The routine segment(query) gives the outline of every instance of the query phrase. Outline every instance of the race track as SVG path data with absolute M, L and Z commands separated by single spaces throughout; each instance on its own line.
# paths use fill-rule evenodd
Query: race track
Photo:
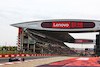
M 21 57 L 26 59 L 25 60 L 37 59 L 42 58 L 48 58 L 53 56 L 32 56 L 34 57 L 30 56 L 32 57 Z M 0 63 L 2 63 L 9 62 L 9 58 L 0 58 Z M 14 62 L 15 62 L 15 61 L 14 60 Z
M 100 62 L 98 58 L 92 57 L 72 57 L 64 56 L 60 56 L 58 57 L 54 57 L 44 58 L 40 58 L 40 60 L 38 56 L 37 58 L 39 59 L 27 60 L 24 62 L 20 62 L 18 63 L 14 62 L 7 64 L 7 63 L 3 65 L 0 66 L 1 67 L 100 67 Z M 16 64 L 13 64 L 14 63 Z
M 44 65 L 38 66 L 36 67 L 100 67 L 99 60 L 98 58 L 94 58 L 82 57 L 78 58 L 80 57 L 76 58 L 74 58 L 65 60 L 52 63 Z

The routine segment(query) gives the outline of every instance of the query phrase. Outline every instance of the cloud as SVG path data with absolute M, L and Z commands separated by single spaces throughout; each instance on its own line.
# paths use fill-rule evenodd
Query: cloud
M 9 42 L 10 45 L 14 45 L 16 44 L 15 40 L 16 41 L 17 32 L 17 28 L 11 27 L 10 24 L 12 24 L 22 22 L 38 20 L 53 19 L 88 19 L 99 20 L 100 18 L 100 0 L 82 0 L 84 1 L 80 0 L 0 0 L 0 30 L 2 31 L 0 35 L 1 35 L 2 39 L 1 37 L 0 40 L 3 42 L 0 42 L 0 44 L 4 44 L 5 42 Z M 91 36 L 90 39 L 95 38 Z M 9 32 L 10 31 L 12 32 Z M 78 38 L 78 35 L 77 36 Z M 12 37 L 14 38 L 11 38 Z

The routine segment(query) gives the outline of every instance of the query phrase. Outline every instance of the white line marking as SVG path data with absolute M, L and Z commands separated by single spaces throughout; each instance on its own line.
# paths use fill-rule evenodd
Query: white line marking
M 75 59 L 78 60 L 89 60 L 89 58 L 77 58 L 79 59 Z
M 13 63 L 7 62 L 9 63 L 4 63 L 7 64 L 15 64 Z
M 0 64 L 0 65 L 4 65 L 5 64 Z

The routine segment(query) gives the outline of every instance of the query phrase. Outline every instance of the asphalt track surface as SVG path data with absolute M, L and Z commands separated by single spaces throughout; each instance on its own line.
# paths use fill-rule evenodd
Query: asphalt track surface
M 36 67 L 100 67 L 100 62 L 98 58 L 94 58 L 82 57 L 76 57 L 78 58 L 73 58 L 61 61 L 55 62 L 52 63 L 39 66 Z
M 32 57 L 21 57 L 24 58 L 26 60 L 34 59 L 45 58 L 49 58 L 53 56 L 34 56 Z M 9 62 L 9 58 L 0 58 L 0 63 L 2 63 Z M 14 60 L 14 62 L 15 62 L 15 61 Z

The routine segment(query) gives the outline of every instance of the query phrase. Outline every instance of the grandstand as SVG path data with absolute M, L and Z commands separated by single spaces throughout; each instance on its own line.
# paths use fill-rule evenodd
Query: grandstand
M 19 51 L 23 51 L 23 50 L 27 52 L 30 52 L 38 54 L 76 54 L 76 52 L 75 52 L 68 47 L 68 46 L 63 43 L 65 42 L 69 42 L 73 43 L 74 42 L 74 38 L 70 35 L 69 36 L 68 32 L 62 31 L 57 30 L 57 31 L 46 29 L 48 30 L 42 30 L 45 29 L 41 26 L 46 26 L 41 23 L 41 25 L 40 22 L 40 21 L 31 21 L 33 22 L 28 22 L 22 23 L 12 24 L 12 26 L 14 26 L 18 28 L 19 28 L 18 39 L 18 49 Z M 42 27 L 38 27 L 37 24 L 39 24 L 40 24 L 40 26 Z M 50 21 L 51 20 L 46 20 L 46 21 Z M 45 22 L 45 21 L 41 21 L 43 22 Z M 29 25 L 26 25 L 27 24 Z M 38 29 L 39 28 L 41 29 Z
M 38 31 L 31 29 L 33 30 L 29 29 L 27 29 L 23 31 L 23 46 L 18 49 L 21 50 L 25 49 L 25 51 L 28 51 L 39 54 L 71 54 L 76 53 L 74 51 L 70 50 L 70 48 L 61 41 L 53 38 L 42 33 L 41 33 Z M 24 29 L 18 28 L 22 30 Z M 34 42 L 31 42 L 32 41 Z
M 18 50 L 23 51 L 23 50 L 28 51 L 33 53 L 46 54 L 77 54 L 72 50 L 68 47 L 68 46 L 64 44 L 64 42 L 73 43 L 93 43 L 93 40 L 88 40 L 82 39 L 84 40 L 80 39 L 82 40 L 78 39 L 74 39 L 71 35 L 68 34 L 71 33 L 75 33 L 90 32 L 99 32 L 99 26 L 98 26 L 99 24 L 100 26 L 99 21 L 93 20 L 80 20 L 76 19 L 78 20 L 72 19 L 67 20 L 65 19 L 59 19 L 57 20 L 46 20 L 36 21 L 26 22 L 22 23 L 12 24 L 12 26 L 19 28 L 18 41 Z M 97 49 L 96 51 L 98 51 Z

